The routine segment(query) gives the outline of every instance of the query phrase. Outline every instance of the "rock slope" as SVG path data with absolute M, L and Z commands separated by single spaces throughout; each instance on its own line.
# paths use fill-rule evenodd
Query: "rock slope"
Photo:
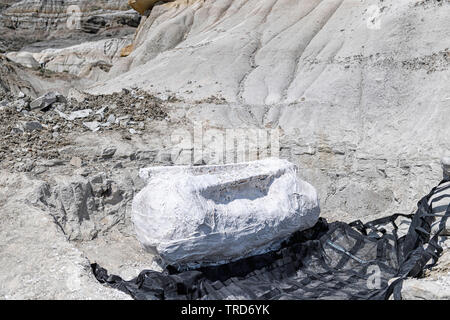
M 125 294 L 100 286 L 91 273 L 89 262 L 80 250 L 67 242 L 63 234 L 54 228 L 51 217 L 33 205 L 34 192 L 37 183 L 25 175 L 15 176 L 7 175 L 3 170 L 0 175 L 0 209 L 1 215 L 0 234 L 2 239 L 0 261 L 2 267 L 0 293 L 0 299 L 129 299 Z M 22 189 L 24 193 L 17 193 L 18 189 Z
M 362 99 L 367 99 L 369 94 L 380 94 L 379 104 L 386 107 L 388 98 L 394 98 L 397 92 L 381 92 L 384 82 L 401 82 L 405 77 L 409 85 L 402 89 L 406 91 L 422 82 L 423 75 L 438 74 L 448 71 L 449 1 L 427 1 L 428 7 L 418 1 L 411 1 L 299 0 L 238 0 L 198 1 L 192 0 L 174 2 L 155 7 L 148 18 L 142 21 L 134 44 L 135 50 L 120 66 L 115 67 L 119 73 L 130 70 L 122 79 L 114 79 L 118 86 L 138 84 L 146 89 L 167 88 L 185 97 L 191 97 L 184 92 L 192 89 L 194 98 L 205 98 L 211 95 L 221 95 L 231 102 L 240 102 L 250 104 L 265 104 L 294 103 L 316 99 L 324 103 L 339 105 L 355 105 Z M 431 87 L 439 76 L 431 75 L 426 80 Z M 104 90 L 112 90 L 114 86 L 107 83 Z
M 298 164 L 306 179 L 318 187 L 323 207 L 339 218 L 411 210 L 411 205 L 440 179 L 439 159 L 450 147 L 450 136 L 448 132 L 450 97 L 450 19 L 450 1 L 416 1 L 294 0 L 237 0 L 199 1 L 189 0 L 157 5 L 139 26 L 131 55 L 118 61 L 109 72 L 111 79 L 90 89 L 94 93 L 106 93 L 120 90 L 124 87 L 138 87 L 160 96 L 173 95 L 180 99 L 179 110 L 190 109 L 186 115 L 189 128 L 202 123 L 206 128 L 277 128 L 281 130 L 281 156 Z M 202 103 L 208 100 L 221 100 L 220 106 Z
M 397 212 L 410 213 L 415 210 L 416 202 L 443 178 L 440 159 L 450 148 L 449 26 L 450 5 L 448 0 L 276 0 L 179 0 L 155 6 L 148 17 L 144 16 L 133 39 L 134 28 L 106 21 L 105 29 L 67 33 L 63 26 L 63 13 L 56 17 L 52 11 L 15 17 L 14 12 L 38 1 L 0 1 L 0 8 L 8 11 L 7 24 L 16 21 L 21 25 L 18 29 L 5 28 L 5 13 L 0 18 L 4 32 L 0 38 L 0 51 L 18 50 L 26 45 L 18 62 L 38 68 L 34 71 L 0 56 L 0 104 L 2 139 L 0 150 L 1 184 L 0 211 L 5 222 L 1 232 L 8 254 L 1 256 L 5 271 L 1 297 L 79 297 L 66 288 L 54 289 L 46 279 L 53 279 L 50 265 L 41 264 L 38 277 L 48 284 L 48 291 L 38 292 L 39 284 L 31 281 L 28 273 L 41 255 L 53 252 L 44 235 L 34 233 L 38 228 L 58 235 L 57 247 L 79 249 L 83 257 L 67 256 L 66 263 L 79 262 L 86 257 L 121 276 L 134 277 L 143 269 L 151 267 L 151 255 L 143 253 L 131 231 L 129 201 L 144 186 L 136 176 L 139 169 L 153 165 L 212 164 L 223 161 L 212 156 L 222 146 L 207 134 L 210 129 L 226 136 L 229 129 L 243 142 L 253 130 L 279 131 L 278 149 L 280 156 L 296 164 L 303 180 L 310 182 L 318 190 L 323 218 L 348 222 L 357 219 L 366 221 Z M 96 97 L 73 90 L 70 95 L 81 102 L 54 105 L 46 110 L 30 109 L 30 101 L 53 88 L 67 95 L 69 87 L 87 87 L 91 93 L 108 93 Z M 43 182 L 49 192 L 33 208 L 33 220 L 43 224 L 36 227 L 20 215 L 30 192 L 26 185 L 41 187 Z M 192 155 L 193 144 L 179 144 L 177 129 L 186 137 L 195 137 L 199 126 L 205 134 L 202 154 Z M 16 252 L 25 251 L 28 242 L 37 243 L 19 282 L 13 266 L 21 259 Z M 128 57 L 117 58 L 118 44 L 101 51 L 111 38 L 122 39 L 122 35 L 134 48 Z M 95 16 L 129 15 L 115 7 L 109 10 L 84 9 L 87 21 Z M 432 296 L 421 283 L 411 283 L 410 297 Z M 43 41 L 29 45 L 33 31 L 42 29 Z M 31 296 L 19 290 L 31 284 L 35 291 Z M 36 240 L 20 237 L 31 229 Z M 448 258 L 438 269 L 448 274 Z M 121 91 L 123 87 L 144 89 L 147 93 L 136 90 Z M 14 199 L 7 197 L 13 190 L 20 190 Z M 39 1 L 51 7 L 59 1 Z M 48 22 L 49 28 L 39 29 Z

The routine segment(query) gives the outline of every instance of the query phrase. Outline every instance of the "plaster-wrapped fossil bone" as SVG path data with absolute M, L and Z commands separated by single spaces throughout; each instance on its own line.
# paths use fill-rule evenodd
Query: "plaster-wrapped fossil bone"
M 214 264 L 268 251 L 273 248 L 295 231 L 312 227 L 318 219 L 320 211 L 318 197 L 315 188 L 297 177 L 297 168 L 286 160 L 267 159 L 246 163 L 225 165 L 192 167 L 186 166 L 143 168 L 140 173 L 141 177 L 148 180 L 147 186 L 137 194 L 133 202 L 132 217 L 138 238 L 146 248 L 160 255 L 164 263 L 178 266 L 204 264 Z
M 142 15 L 144 15 L 147 10 L 152 8 L 156 3 L 161 2 L 169 2 L 173 0 L 129 0 L 128 3 L 131 7 Z

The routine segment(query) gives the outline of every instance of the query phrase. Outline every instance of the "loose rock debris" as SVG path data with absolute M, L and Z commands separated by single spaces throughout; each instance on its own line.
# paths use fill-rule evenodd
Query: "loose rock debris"
M 2 138 L 0 144 L 0 166 L 7 167 L 14 163 L 27 159 L 45 158 L 49 160 L 58 158 L 60 148 L 71 144 L 70 136 L 78 132 L 112 130 L 129 134 L 138 134 L 145 130 L 146 120 L 165 119 L 167 114 L 164 110 L 164 102 L 148 93 L 137 90 L 123 90 L 122 92 L 106 95 L 94 95 L 84 94 L 83 99 L 67 99 L 57 92 L 50 92 L 34 100 L 30 97 L 22 93 L 17 96 L 7 93 L 0 93 L 0 134 Z M 110 149 L 104 156 L 108 156 L 112 152 Z

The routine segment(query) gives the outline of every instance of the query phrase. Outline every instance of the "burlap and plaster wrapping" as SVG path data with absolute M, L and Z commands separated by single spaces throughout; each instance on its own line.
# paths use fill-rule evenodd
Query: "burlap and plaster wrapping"
M 262 253 L 275 248 L 283 240 L 295 231 L 311 228 L 317 221 L 320 213 L 318 197 L 315 188 L 298 178 L 296 166 L 285 160 L 268 159 L 248 163 L 216 166 L 190 167 L 186 166 L 168 167 L 159 167 L 141 170 L 141 176 L 148 180 L 148 184 L 133 200 L 132 217 L 138 238 L 147 249 L 154 251 L 160 255 L 164 263 L 179 266 L 200 264 L 204 265 L 219 263 L 250 255 Z

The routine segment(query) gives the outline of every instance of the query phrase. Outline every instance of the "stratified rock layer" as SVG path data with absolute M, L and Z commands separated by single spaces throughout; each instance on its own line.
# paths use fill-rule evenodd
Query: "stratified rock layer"
M 50 48 L 34 53 L 25 51 L 11 52 L 7 54 L 8 58 L 27 67 L 40 66 L 53 72 L 62 72 L 72 74 L 84 78 L 89 78 L 93 80 L 98 80 L 108 73 L 110 69 L 120 56 L 120 50 L 130 44 L 132 39 L 129 37 L 120 37 L 116 38 L 111 38 L 94 41 L 88 41 L 84 43 L 62 48 Z
M 105 1 L 75 0 L 68 1 L 54 0 L 24 0 L 22 1 L 14 1 L 0 2 L 0 31 L 2 36 L 0 40 L 0 52 L 16 51 L 32 44 L 36 47 L 26 49 L 36 52 L 43 48 L 61 48 L 88 41 L 96 40 L 113 37 L 121 37 L 133 34 L 141 19 L 140 15 L 129 7 L 126 1 L 117 0 L 113 1 Z M 35 44 L 38 40 L 42 43 Z
M 1 21 L 4 26 L 15 29 L 48 32 L 67 27 L 69 18 L 73 17 L 80 18 L 80 28 L 87 32 L 96 32 L 101 28 L 124 25 L 135 26 L 140 22 L 138 15 L 132 11 L 125 1 L 118 0 L 114 1 L 101 1 L 79 0 L 66 1 L 54 0 L 43 1 L 39 0 L 24 0 L 13 4 L 3 11 Z

